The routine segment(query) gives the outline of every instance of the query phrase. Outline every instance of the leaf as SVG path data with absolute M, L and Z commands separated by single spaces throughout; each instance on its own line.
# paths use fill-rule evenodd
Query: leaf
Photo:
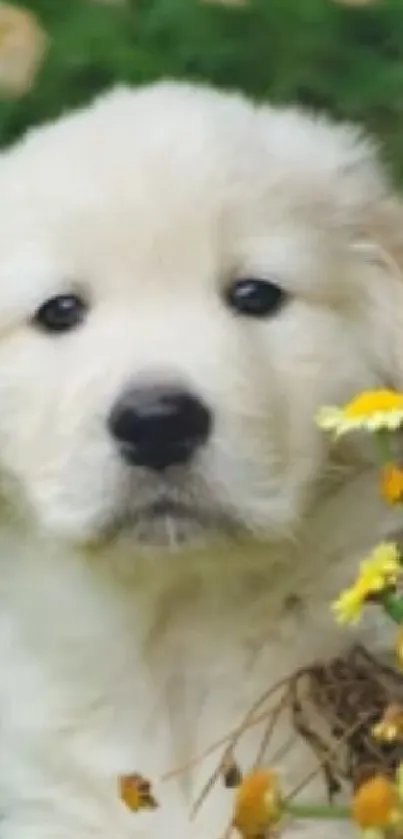
M 30 90 L 33 84 L 44 57 L 48 43 L 48 36 L 37 18 L 33 13 L 22 7 L 17 7 L 7 3 L 0 3 L 0 93 L 9 98 L 20 98 Z

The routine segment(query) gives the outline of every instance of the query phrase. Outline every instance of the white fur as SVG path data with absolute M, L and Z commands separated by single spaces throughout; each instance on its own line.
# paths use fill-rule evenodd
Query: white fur
M 4 818 L 1 839 L 162 839 L 219 839 L 227 822 L 233 796 L 219 784 L 190 825 L 189 809 L 218 754 L 178 779 L 158 784 L 165 771 L 186 761 L 231 729 L 266 688 L 304 662 L 340 651 L 353 637 L 334 626 L 328 602 L 353 577 L 357 558 L 378 539 L 393 535 L 400 516 L 379 501 L 372 448 L 357 442 L 333 452 L 312 419 L 321 403 L 340 402 L 362 388 L 401 382 L 399 351 L 403 303 L 399 273 L 401 212 L 379 170 L 372 148 L 356 131 L 295 111 L 254 106 L 241 98 L 187 85 L 160 84 L 140 90 L 117 89 L 82 111 L 33 132 L 0 160 L 0 455 L 2 499 L 0 547 L 0 788 Z M 214 413 L 213 437 L 192 464 L 160 480 L 124 464 L 107 432 L 106 420 L 115 400 L 129 383 L 178 380 L 204 399 Z M 277 315 L 258 321 L 235 316 L 222 302 L 225 284 L 244 275 L 272 279 L 289 292 L 289 301 Z M 56 337 L 43 334 L 30 321 L 44 299 L 80 288 L 91 302 L 87 319 L 76 331 Z M 137 770 L 154 780 L 161 807 L 157 812 L 132 815 L 118 799 L 117 777 Z M 195 510 L 183 534 L 174 516 L 159 524 L 166 547 L 152 548 L 153 529 L 142 510 L 160 495 L 177 498 Z M 300 745 L 281 763 L 286 790 L 300 780 L 312 759 Z M 369 646 L 391 643 L 371 614 L 359 630 Z M 345 837 L 345 826 L 293 826 L 306 837 Z M 241 528 L 235 543 L 220 530 L 224 518 Z M 253 758 L 253 738 L 238 751 L 245 770 Z M 212 528 L 195 528 L 200 510 L 211 519 Z M 276 731 L 277 746 L 288 738 L 286 723 Z M 325 794 L 318 783 L 305 794 L 316 799 Z

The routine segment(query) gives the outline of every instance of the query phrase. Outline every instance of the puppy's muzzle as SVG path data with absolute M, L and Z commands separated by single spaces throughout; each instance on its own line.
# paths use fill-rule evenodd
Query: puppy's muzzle
M 109 432 L 117 444 L 120 454 L 126 463 L 158 472 L 162 472 L 171 466 L 188 463 L 200 447 L 206 443 L 211 433 L 212 421 L 211 412 L 200 399 L 186 390 L 171 386 L 154 384 L 149 386 L 133 387 L 123 392 L 114 405 L 108 419 Z

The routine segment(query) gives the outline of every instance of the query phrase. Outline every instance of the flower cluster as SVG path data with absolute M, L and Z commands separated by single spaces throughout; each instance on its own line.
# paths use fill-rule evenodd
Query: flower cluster
M 342 407 L 326 406 L 318 411 L 317 420 L 319 427 L 334 434 L 336 438 L 351 432 L 364 431 L 372 433 L 379 446 L 382 460 L 380 486 L 383 497 L 391 504 L 403 503 L 403 467 L 391 459 L 391 435 L 403 425 L 403 393 L 385 389 L 373 391 L 363 391 Z M 396 623 L 403 624 L 403 599 L 396 593 L 396 587 L 402 572 L 401 552 L 395 543 L 382 543 L 375 547 L 371 554 L 361 562 L 358 575 L 354 583 L 340 594 L 333 606 L 336 617 L 342 623 L 356 622 L 360 617 L 364 604 L 370 602 L 379 602 Z M 401 650 L 403 661 L 403 637 L 399 635 L 396 648 Z
M 318 413 L 317 422 L 322 429 L 332 432 L 336 438 L 351 432 L 364 431 L 372 433 L 378 444 L 381 457 L 380 491 L 387 503 L 396 504 L 403 502 L 403 469 L 401 464 L 395 462 L 391 456 L 391 437 L 403 424 L 403 393 L 382 389 L 360 393 L 343 407 L 324 407 Z M 398 663 L 403 666 L 403 598 L 397 589 L 403 570 L 401 551 L 395 543 L 381 543 L 375 547 L 368 557 L 361 561 L 357 577 L 350 587 L 341 592 L 333 604 L 333 609 L 336 619 L 343 623 L 353 623 L 359 620 L 363 607 L 367 603 L 378 603 L 399 627 L 396 638 L 395 651 Z M 354 822 L 369 839 L 383 839 L 389 836 L 403 836 L 403 763 L 392 778 L 380 773 L 372 776 L 356 790 L 352 801 L 351 814 Z M 389 706 L 373 728 L 372 734 L 375 739 L 387 745 L 396 742 L 403 743 L 403 707 L 396 703 Z
M 351 819 L 367 839 L 384 839 L 390 836 L 403 838 L 403 764 L 393 776 L 376 772 L 357 787 L 348 808 L 295 805 L 281 794 L 278 777 L 272 769 L 259 769 L 247 775 L 239 786 L 235 800 L 233 826 L 242 839 L 252 839 L 274 835 L 286 814 L 308 818 Z M 317 422 L 321 428 L 332 433 L 335 439 L 352 432 L 371 432 L 378 443 L 381 457 L 380 491 L 385 500 L 392 504 L 403 503 L 403 466 L 392 459 L 391 452 L 391 437 L 403 424 L 403 393 L 384 389 L 360 393 L 343 407 L 327 406 L 318 411 Z M 360 563 L 357 576 L 351 585 L 339 594 L 332 607 L 336 620 L 341 623 L 354 623 L 359 620 L 364 606 L 369 603 L 380 605 L 399 627 L 395 647 L 398 662 L 403 665 L 403 597 L 399 594 L 398 586 L 403 574 L 403 563 L 400 548 L 393 542 L 381 542 Z M 389 706 L 373 728 L 372 734 L 375 740 L 388 744 L 398 741 L 403 744 L 403 706 L 395 704 Z
M 358 576 L 352 586 L 343 591 L 334 603 L 333 608 L 337 620 L 342 623 L 356 622 L 361 614 L 362 608 L 365 603 L 380 596 L 386 591 L 394 589 L 399 578 L 403 571 L 399 549 L 395 543 L 380 543 L 368 557 L 361 562 Z
M 279 777 L 274 768 L 260 765 L 243 775 L 237 764 L 231 762 L 224 773 L 224 762 L 221 768 L 227 785 L 235 788 L 231 821 L 225 834 L 226 839 L 268 839 L 275 836 L 287 837 L 287 825 L 290 819 L 323 820 L 343 820 L 353 822 L 364 839 L 403 839 L 403 762 L 394 770 L 375 770 L 357 785 L 347 805 L 298 803 L 294 794 L 283 794 Z M 370 432 L 379 445 L 381 455 L 380 488 L 383 498 L 390 504 L 403 503 L 403 464 L 396 462 L 392 456 L 392 436 L 403 424 L 403 394 L 384 389 L 363 392 L 342 407 L 324 407 L 318 412 L 317 423 L 323 430 L 330 431 L 335 439 L 352 432 Z M 356 578 L 351 585 L 340 593 L 332 605 L 334 616 L 339 623 L 356 623 L 360 618 L 364 607 L 369 603 L 381 607 L 397 626 L 395 653 L 398 664 L 403 667 L 403 592 L 403 556 L 397 544 L 385 541 L 375 546 L 369 554 L 361 560 Z M 403 747 L 403 705 L 393 702 L 385 708 L 369 734 L 380 748 Z M 120 778 L 119 787 L 121 801 L 132 811 L 151 810 L 158 806 L 149 781 L 138 773 Z
M 351 820 L 362 833 L 363 839 L 383 839 L 387 836 L 399 837 L 403 836 L 403 769 L 399 768 L 395 775 L 390 777 L 381 773 L 374 774 L 357 787 L 349 806 L 345 807 L 295 805 L 282 796 L 277 774 L 272 769 L 257 769 L 247 775 L 239 787 L 236 795 L 234 812 L 233 825 L 241 839 L 255 839 L 277 835 L 274 831 L 281 828 L 282 819 L 288 816 L 302 818 L 338 819 Z

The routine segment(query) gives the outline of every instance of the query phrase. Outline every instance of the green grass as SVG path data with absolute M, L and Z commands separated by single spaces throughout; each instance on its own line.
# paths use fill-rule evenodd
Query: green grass
M 167 76 L 208 81 L 227 88 L 239 88 L 260 99 L 265 98 L 278 102 L 300 102 L 312 108 L 320 108 L 345 119 L 362 122 L 383 141 L 386 156 L 398 178 L 403 179 L 403 0 L 379 0 L 365 7 L 348 7 L 331 0 L 252 0 L 243 7 L 231 8 L 197 0 L 133 0 L 125 6 L 98 4 L 89 0 L 25 0 L 19 4 L 30 8 L 38 14 L 51 36 L 51 48 L 35 86 L 28 96 L 17 102 L 0 101 L 0 142 L 4 145 L 19 135 L 30 125 L 55 116 L 67 108 L 85 102 L 92 95 L 118 81 L 138 83 Z

